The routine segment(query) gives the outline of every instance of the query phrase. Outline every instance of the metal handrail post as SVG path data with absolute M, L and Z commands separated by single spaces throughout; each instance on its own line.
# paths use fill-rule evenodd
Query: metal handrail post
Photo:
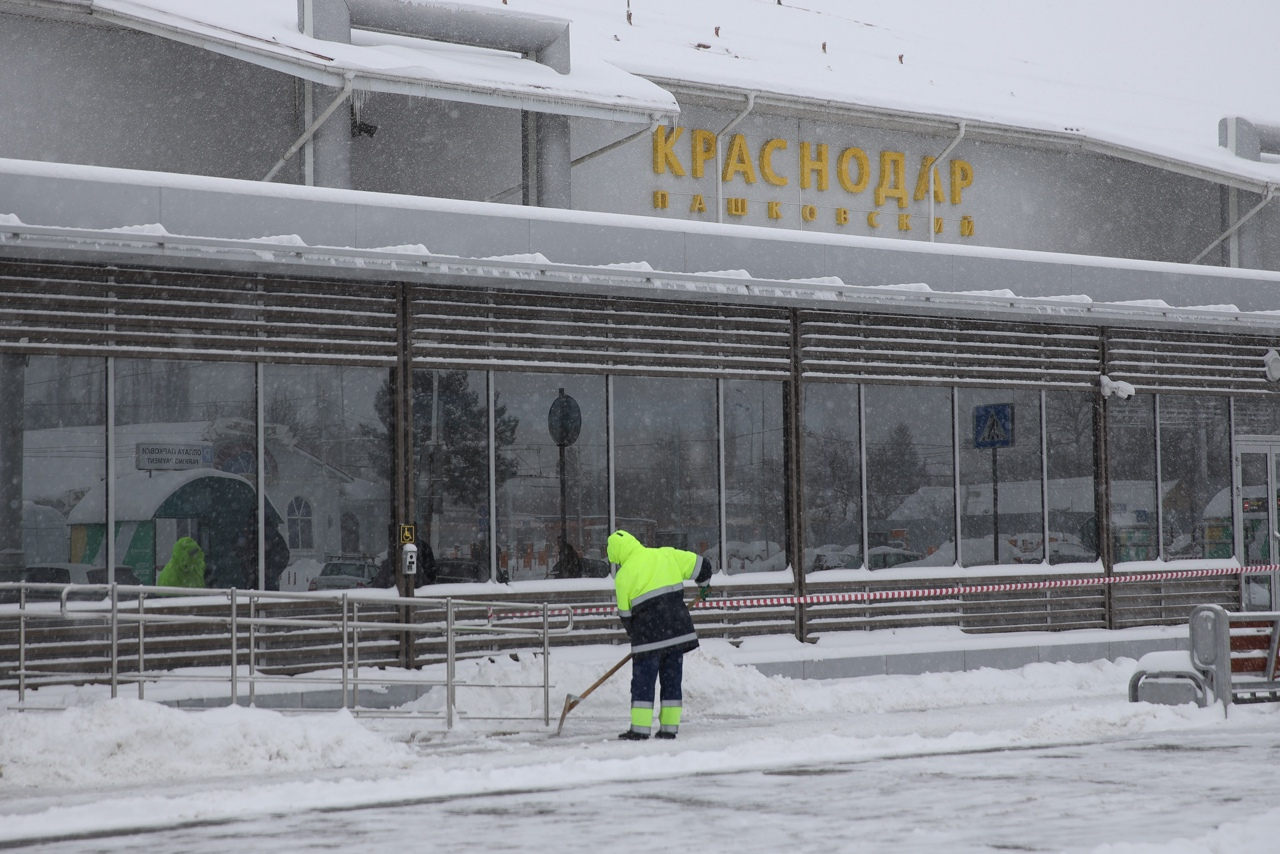
M 353 693 L 357 706 L 359 702 L 359 673 L 360 663 L 359 640 L 359 615 L 360 603 L 358 600 L 352 603 L 352 639 L 353 643 L 352 656 L 352 675 Z
M 543 652 L 543 676 L 544 682 L 543 686 L 544 700 L 544 725 L 549 726 L 550 720 L 549 665 L 549 616 L 548 603 L 544 602 L 542 606 Z
M 145 680 L 141 677 L 145 670 L 144 646 L 145 640 L 145 603 L 146 593 L 138 595 L 138 614 L 137 639 L 138 671 L 139 677 L 137 683 L 138 697 L 139 701 L 145 699 Z
M 230 606 L 231 610 L 230 617 L 231 653 L 230 657 L 231 671 L 230 681 L 231 693 L 231 705 L 236 705 L 238 701 L 238 685 L 237 634 L 238 630 L 237 615 L 237 590 L 233 587 L 230 591 Z
M 249 665 L 248 669 L 249 689 L 249 705 L 253 707 L 256 703 L 256 684 L 255 680 L 256 660 L 256 598 L 251 594 L 248 604 L 249 630 Z
M 342 708 L 349 709 L 349 683 L 348 660 L 349 655 L 348 620 L 348 595 L 344 592 L 341 597 L 341 642 L 342 646 L 341 665 L 342 669 L 341 688 Z
M 110 662 L 111 696 L 114 700 L 118 695 L 118 678 L 119 674 L 118 661 L 118 599 L 116 582 L 112 582 L 109 587 L 111 610 L 110 620 L 111 624 L 110 637 Z
M 452 728 L 454 716 L 455 668 L 454 604 L 452 598 L 446 598 L 447 615 L 446 620 L 446 719 L 447 730 Z
M 18 666 L 19 703 L 23 705 L 25 701 L 26 641 L 26 616 L 25 612 L 26 600 L 26 588 L 22 586 L 19 590 L 19 657 Z

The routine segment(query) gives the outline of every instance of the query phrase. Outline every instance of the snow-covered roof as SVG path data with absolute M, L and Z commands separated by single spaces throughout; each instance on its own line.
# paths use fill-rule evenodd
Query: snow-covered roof
M 618 121 L 645 122 L 680 112 L 674 97 L 653 83 L 606 63 L 598 50 L 574 51 L 571 70 L 566 75 L 513 53 L 353 29 L 352 44 L 316 39 L 299 33 L 296 0 L 107 0 L 64 0 L 65 6 L 82 9 L 101 21 L 159 35 L 337 88 L 350 81 L 355 90 L 387 92 Z
M 1280 157 L 1256 162 L 1237 157 L 1218 146 L 1218 120 L 1231 115 L 1280 126 L 1280 102 L 1274 95 L 1274 81 L 1280 77 L 1280 55 L 1250 36 L 1280 30 L 1280 4 L 1263 0 L 1218 4 L 1187 0 L 1040 0 L 985 0 L 981 3 L 875 3 L 864 0 L 632 0 L 628 3 L 593 0 L 509 0 L 507 8 L 562 17 L 573 21 L 574 56 L 594 54 L 624 69 L 674 87 L 701 86 L 717 93 L 759 91 L 762 106 L 771 94 L 841 111 L 863 108 L 901 116 L 965 119 L 975 123 L 1019 129 L 1141 160 L 1167 160 L 1256 184 L 1280 183 Z M 459 0 L 478 7 L 499 8 L 508 0 Z

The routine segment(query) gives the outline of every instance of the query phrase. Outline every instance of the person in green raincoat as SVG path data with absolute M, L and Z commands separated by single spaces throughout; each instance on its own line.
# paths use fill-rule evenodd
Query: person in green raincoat
M 162 570 L 157 579 L 157 586 L 197 588 L 205 588 L 205 562 L 203 553 L 200 547 L 192 538 L 184 536 L 177 541 L 173 548 L 172 556 Z

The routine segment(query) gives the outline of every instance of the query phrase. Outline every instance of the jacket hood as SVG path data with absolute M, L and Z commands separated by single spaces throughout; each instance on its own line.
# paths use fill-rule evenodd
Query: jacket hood
M 625 530 L 618 530 L 609 537 L 607 543 L 607 556 L 610 562 L 621 565 L 637 551 L 644 548 L 636 538 Z
M 203 556 L 201 549 L 194 539 L 188 536 L 185 536 L 178 539 L 173 546 L 172 557 L 181 560 L 185 560 L 189 557 L 193 557 L 198 553 Z

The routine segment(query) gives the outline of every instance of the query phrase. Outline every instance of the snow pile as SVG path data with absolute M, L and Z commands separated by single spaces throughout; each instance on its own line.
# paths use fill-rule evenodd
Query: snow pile
M 81 786 L 156 780 L 202 779 L 236 773 L 291 773 L 353 767 L 405 765 L 411 754 L 407 747 L 373 734 L 346 712 L 290 718 L 270 711 L 229 707 L 191 713 L 144 701 L 119 699 L 52 713 L 10 713 L 0 716 L 0 790 L 14 786 Z
M 973 704 L 978 697 L 984 705 L 1013 705 L 1032 701 L 1057 702 L 1089 697 L 1124 699 L 1135 662 L 1126 658 L 1118 662 L 1032 664 L 1017 670 L 984 669 L 909 676 L 873 676 L 841 680 L 795 680 L 763 674 L 753 667 L 734 666 L 714 653 L 720 642 L 712 641 L 684 658 L 684 707 L 695 718 L 741 717 L 746 718 L 812 714 L 877 715 L 959 708 Z M 456 668 L 459 683 L 506 686 L 502 689 L 457 688 L 457 708 L 461 718 L 536 717 L 542 713 L 542 660 L 525 653 L 460 663 Z M 597 661 L 562 661 L 553 653 L 551 671 L 553 708 L 559 705 L 565 694 L 581 692 L 608 668 Z M 629 706 L 629 668 L 601 686 L 573 715 L 618 717 Z M 443 688 L 436 688 L 406 708 L 439 714 L 444 708 Z M 1061 720 L 1042 722 L 1041 729 L 1063 729 Z M 1135 726 L 1128 715 L 1121 715 L 1124 729 Z M 1086 729 L 1095 730 L 1097 721 L 1083 720 Z M 1152 707 L 1138 705 L 1146 716 Z M 1169 709 L 1158 707 L 1161 717 Z M 1162 724 L 1175 719 L 1163 716 Z
M 1107 843 L 1093 849 L 1091 854 L 1237 854 L 1241 852 L 1262 852 L 1275 850 L 1280 833 L 1280 808 L 1269 810 L 1244 821 L 1226 822 L 1202 836 L 1192 839 L 1183 838 L 1163 841 L 1156 843 Z

